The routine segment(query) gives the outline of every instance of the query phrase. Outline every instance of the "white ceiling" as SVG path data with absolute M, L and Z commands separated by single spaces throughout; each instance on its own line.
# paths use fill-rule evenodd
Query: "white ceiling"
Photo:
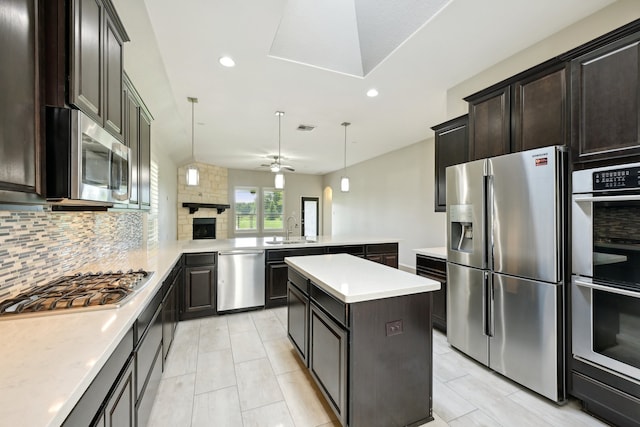
M 179 165 L 189 160 L 191 153 L 191 106 L 186 97 L 198 97 L 195 107 L 195 156 L 198 161 L 236 169 L 255 169 L 278 152 L 278 124 L 275 110 L 285 111 L 282 121 L 282 155 L 299 173 L 324 174 L 343 167 L 344 121 L 353 123 L 348 129 L 347 165 L 351 165 L 423 140 L 432 134 L 429 127 L 446 119 L 446 90 L 613 2 L 609 0 L 453 0 L 429 20 L 444 1 L 406 0 L 395 2 L 404 9 L 389 8 L 390 0 L 315 1 L 294 0 L 112 0 L 132 40 L 125 46 L 125 68 L 155 118 L 152 131 L 165 150 Z M 331 58 L 331 45 L 341 44 L 340 37 L 321 36 L 333 14 L 337 25 L 357 21 L 358 34 L 343 37 L 345 46 L 358 44 L 361 57 L 344 54 L 348 49 L 336 49 L 337 58 Z M 222 68 L 217 59 L 225 54 L 235 58 L 235 68 Z M 296 131 L 299 123 L 318 126 L 313 132 Z M 422 16 L 418 12 L 422 3 L 431 3 L 433 11 Z M 314 17 L 324 17 L 324 30 L 313 27 Z M 291 43 L 292 37 L 303 30 L 305 43 Z M 380 96 L 369 99 L 365 94 L 370 87 L 378 89 Z M 288 43 L 276 37 L 280 26 L 287 33 Z M 292 21 L 303 16 L 305 6 L 310 12 L 301 25 Z M 308 45 L 305 57 L 295 57 L 295 51 Z M 354 9 L 339 7 L 344 2 Z

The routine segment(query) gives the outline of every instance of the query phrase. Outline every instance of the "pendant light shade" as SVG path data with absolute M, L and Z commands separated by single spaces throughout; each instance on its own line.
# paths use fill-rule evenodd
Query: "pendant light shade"
M 278 189 L 284 189 L 285 179 L 284 174 L 280 172 L 275 175 L 275 188 Z
M 350 184 L 349 179 L 346 175 L 346 158 L 347 136 L 347 127 L 352 123 L 346 122 L 344 122 L 340 125 L 345 127 L 344 128 L 345 135 L 344 142 L 344 174 L 341 178 L 341 191 L 344 192 L 349 192 L 350 188 Z
M 199 186 L 199 170 L 195 164 L 194 147 L 194 104 L 198 102 L 198 98 L 188 97 L 188 101 L 192 103 L 192 130 L 191 134 L 192 138 L 192 149 L 191 160 L 194 164 L 189 165 L 186 172 L 186 186 Z
M 186 175 L 186 180 L 187 186 L 198 186 L 199 184 L 199 172 L 196 166 L 195 165 L 191 165 L 187 168 Z
M 344 192 L 349 192 L 349 178 L 345 176 L 344 176 L 342 177 L 341 178 L 341 191 Z
M 285 181 L 284 175 L 281 170 L 280 166 L 281 154 L 281 119 L 284 115 L 284 111 L 276 111 L 275 114 L 278 118 L 278 148 L 277 171 L 272 164 L 271 170 L 276 173 L 275 176 L 275 180 L 274 184 L 276 189 L 284 189 Z

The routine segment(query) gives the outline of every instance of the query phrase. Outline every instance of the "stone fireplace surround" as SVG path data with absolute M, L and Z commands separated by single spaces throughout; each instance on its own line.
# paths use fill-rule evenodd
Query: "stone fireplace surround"
M 177 228 L 177 240 L 193 240 L 193 218 L 216 218 L 216 239 L 228 239 L 228 210 L 219 215 L 216 208 L 199 208 L 197 212 L 190 214 L 189 209 L 182 206 L 183 203 L 195 203 L 228 204 L 229 200 L 228 189 L 228 169 L 221 167 L 196 162 L 200 174 L 199 185 L 194 187 L 186 186 L 186 165 L 178 167 Z

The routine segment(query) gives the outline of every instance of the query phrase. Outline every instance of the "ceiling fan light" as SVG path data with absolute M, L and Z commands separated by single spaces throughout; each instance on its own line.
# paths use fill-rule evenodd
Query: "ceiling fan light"
M 275 163 L 273 164 L 271 164 L 270 167 L 271 172 L 278 173 L 280 170 L 280 165 Z
M 230 68 L 235 66 L 235 62 L 231 57 L 227 56 L 223 56 L 219 58 L 219 63 L 225 67 Z
M 275 188 L 278 189 L 284 189 L 285 180 L 284 176 L 285 175 L 281 173 L 277 173 L 275 176 Z
M 341 178 L 341 184 L 340 182 L 342 192 L 349 192 L 350 186 L 349 178 L 345 176 L 344 176 L 342 177 Z
M 199 184 L 199 172 L 196 166 L 195 165 L 191 165 L 187 168 L 186 173 L 186 185 L 189 186 L 198 186 Z

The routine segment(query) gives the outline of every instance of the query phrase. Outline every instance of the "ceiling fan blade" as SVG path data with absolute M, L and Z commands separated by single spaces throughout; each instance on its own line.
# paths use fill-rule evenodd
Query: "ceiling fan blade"
M 286 165 L 280 165 L 281 169 L 285 169 L 291 172 L 295 172 L 295 169 L 293 167 Z

